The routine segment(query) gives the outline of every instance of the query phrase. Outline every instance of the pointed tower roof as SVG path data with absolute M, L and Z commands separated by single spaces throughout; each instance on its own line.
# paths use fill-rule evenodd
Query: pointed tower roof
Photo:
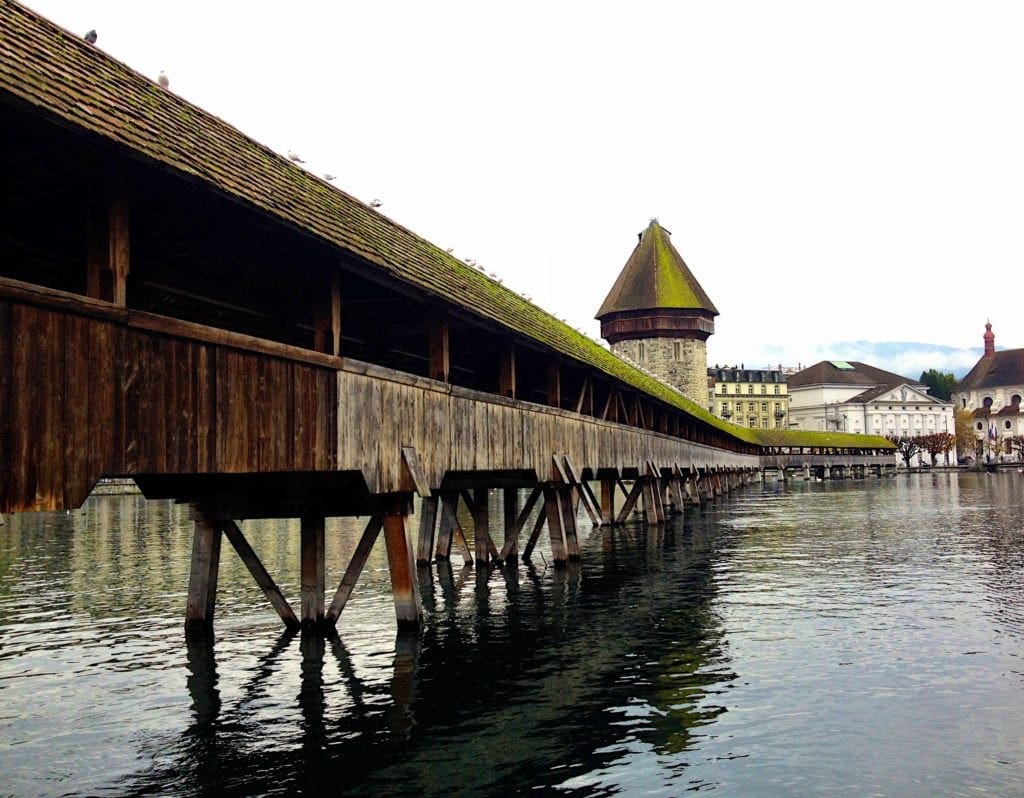
M 599 320 L 613 313 L 643 310 L 667 309 L 704 311 L 714 316 L 719 313 L 670 240 L 670 232 L 661 226 L 656 219 L 652 219 L 645 231 L 640 234 L 640 240 L 596 315 Z

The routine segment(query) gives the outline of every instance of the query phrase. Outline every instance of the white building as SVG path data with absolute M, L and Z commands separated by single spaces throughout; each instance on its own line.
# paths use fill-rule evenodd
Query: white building
M 985 323 L 986 331 L 983 336 L 984 354 L 958 385 L 952 397 L 955 407 L 971 411 L 975 436 L 978 442 L 976 453 L 999 459 L 1014 456 L 1009 438 L 1024 436 L 1024 415 L 1021 404 L 1024 393 L 1024 349 L 996 351 L 991 323 Z
M 791 429 L 830 431 L 898 437 L 917 437 L 937 433 L 955 434 L 953 405 L 929 396 L 927 386 L 899 375 L 858 362 L 822 361 L 790 376 L 788 380 L 790 403 L 789 421 Z M 911 465 L 929 464 L 931 459 L 929 453 L 921 452 L 911 460 Z M 948 463 L 956 463 L 955 449 L 948 454 Z

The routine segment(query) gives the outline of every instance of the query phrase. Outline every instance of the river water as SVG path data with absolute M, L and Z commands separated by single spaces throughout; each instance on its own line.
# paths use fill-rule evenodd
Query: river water
M 534 553 L 535 566 L 479 573 L 460 564 L 420 573 L 427 621 L 420 637 L 397 637 L 383 546 L 379 541 L 332 641 L 281 635 L 280 623 L 225 540 L 214 644 L 187 646 L 182 633 L 192 531 L 185 507 L 128 497 L 94 497 L 76 513 L 9 515 L 0 530 L 0 795 L 37 795 L 469 794 L 678 795 L 690 790 L 729 795 L 1024 795 L 1024 475 L 935 473 L 856 481 L 753 484 L 660 530 L 632 526 L 611 532 L 582 527 L 583 567 L 556 571 L 543 544 Z M 242 529 L 285 593 L 298 603 L 298 528 L 291 522 L 245 522 Z M 348 520 L 328 525 L 328 583 L 338 584 L 360 528 Z

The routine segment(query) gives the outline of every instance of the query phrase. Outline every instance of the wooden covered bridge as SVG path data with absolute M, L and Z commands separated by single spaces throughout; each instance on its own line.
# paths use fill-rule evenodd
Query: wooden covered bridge
M 883 439 L 851 435 L 763 432 L 727 424 L 473 268 L 18 4 L 0 0 L 0 164 L 4 176 L 0 217 L 0 513 L 79 507 L 101 477 L 133 477 L 147 497 L 188 501 L 194 509 L 195 531 L 187 623 L 201 630 L 212 621 L 221 537 L 228 536 L 287 624 L 333 625 L 380 530 L 384 531 L 399 623 L 416 625 L 420 616 L 414 562 L 449 557 L 453 541 L 468 549 L 455 513 L 461 500 L 471 511 L 476 561 L 516 558 L 521 538 L 526 556 L 545 526 L 559 564 L 579 556 L 575 518 L 581 503 L 595 524 L 623 520 L 640 505 L 651 522 L 663 520 L 667 507 L 702 501 L 756 475 L 771 446 L 863 463 L 892 461 L 892 449 Z M 301 517 L 301 609 L 295 614 L 247 544 L 235 520 L 256 517 Z M 371 520 L 332 602 L 325 600 L 324 518 L 337 515 L 366 516 Z M 423 498 L 418 552 L 406 523 L 414 493 Z M 488 519 L 490 489 L 505 490 L 503 519 Z M 490 533 L 497 526 L 504 531 L 500 547 Z

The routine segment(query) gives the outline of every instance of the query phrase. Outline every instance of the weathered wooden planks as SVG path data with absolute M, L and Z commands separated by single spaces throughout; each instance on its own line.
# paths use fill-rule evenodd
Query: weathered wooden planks
M 0 347 L 3 380 L 0 389 L 0 456 L 5 466 L 0 473 L 0 512 L 79 507 L 99 477 L 156 474 L 240 473 L 327 470 L 333 467 L 337 448 L 335 371 L 316 366 L 133 328 L 121 321 L 29 304 L 0 299 Z

